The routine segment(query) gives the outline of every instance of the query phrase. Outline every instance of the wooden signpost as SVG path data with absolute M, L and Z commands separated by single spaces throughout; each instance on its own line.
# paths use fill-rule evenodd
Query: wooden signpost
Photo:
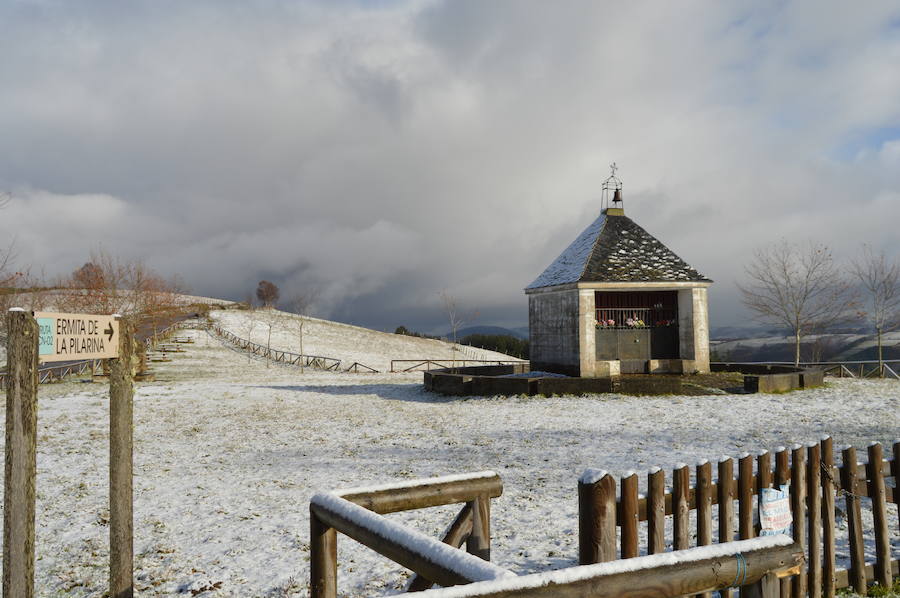
M 91 359 L 110 359 L 110 557 L 109 598 L 131 598 L 133 594 L 133 503 L 132 480 L 133 454 L 133 393 L 132 370 L 133 343 L 130 326 L 118 316 L 37 312 L 33 316 L 21 308 L 12 308 L 8 314 L 6 409 L 6 452 L 4 486 L 3 565 L 3 598 L 32 598 L 34 593 L 35 527 L 35 502 L 38 366 L 39 362 Z

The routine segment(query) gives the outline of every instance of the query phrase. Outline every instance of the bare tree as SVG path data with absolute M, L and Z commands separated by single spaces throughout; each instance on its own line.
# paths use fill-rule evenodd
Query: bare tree
M 794 364 L 799 367 L 802 337 L 815 329 L 821 329 L 847 319 L 854 300 L 848 282 L 842 275 L 830 251 L 826 246 L 814 243 L 796 244 L 783 240 L 778 243 L 756 250 L 753 261 L 744 269 L 750 281 L 746 286 L 738 284 L 744 305 L 750 309 L 758 320 L 788 328 L 794 337 Z
M 895 260 L 888 260 L 883 251 L 875 252 L 869 245 L 864 245 L 860 255 L 851 262 L 851 272 L 860 284 L 863 296 L 864 309 L 860 310 L 859 315 L 867 320 L 876 332 L 877 356 L 880 377 L 884 375 L 882 334 L 900 325 L 900 264 Z
M 317 287 L 307 287 L 303 291 L 293 294 L 288 301 L 288 311 L 300 317 L 296 317 L 286 314 L 283 323 L 284 327 L 288 330 L 294 332 L 298 335 L 301 373 L 305 372 L 305 362 L 303 345 L 304 339 L 304 326 L 305 322 L 320 294 L 320 289 Z
M 478 312 L 473 312 L 470 318 L 464 319 L 458 309 L 455 299 L 448 291 L 444 290 L 439 294 L 447 314 L 451 330 L 452 350 L 453 367 L 455 368 L 457 359 L 456 354 L 460 349 L 457 340 L 457 334 L 460 328 L 469 320 L 477 318 Z
M 247 316 L 240 328 L 241 332 L 245 334 L 247 341 L 252 342 L 252 334 L 258 323 L 254 309 L 247 312 Z M 252 359 L 252 354 L 249 350 L 247 351 L 248 357 L 248 364 Z
M 16 260 L 15 239 L 11 239 L 4 247 L 0 247 L 0 341 L 5 342 L 6 334 L 6 313 L 9 308 L 13 307 L 12 302 L 18 288 L 22 284 L 25 277 L 25 273 L 16 269 L 14 264 Z M 4 208 L 11 202 L 11 195 L 7 192 L 0 192 L 0 209 Z
M 261 303 L 263 307 L 274 307 L 278 302 L 280 295 L 280 289 L 273 283 L 266 280 L 260 281 L 256 290 L 256 297 Z
M 175 278 L 167 280 L 152 270 L 141 260 L 126 261 L 102 249 L 91 250 L 90 259 L 59 285 L 67 290 L 60 298 L 60 307 L 68 311 L 82 311 L 90 313 L 104 313 L 137 314 L 141 316 L 158 316 L 177 307 L 177 295 L 181 290 L 181 283 Z

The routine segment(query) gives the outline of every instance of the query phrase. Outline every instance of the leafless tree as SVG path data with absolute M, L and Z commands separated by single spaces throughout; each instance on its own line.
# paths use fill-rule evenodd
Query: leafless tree
M 882 334 L 900 325 L 900 263 L 886 257 L 883 251 L 876 252 L 868 245 L 863 245 L 861 254 L 851 261 L 851 272 L 859 282 L 863 296 L 863 307 L 858 314 L 873 327 L 876 334 L 877 356 L 880 376 L 884 375 Z
M 101 248 L 91 251 L 89 260 L 59 284 L 66 290 L 59 299 L 60 308 L 74 312 L 135 314 L 143 317 L 163 315 L 177 307 L 177 294 L 182 291 L 182 284 L 175 278 L 167 280 L 152 270 L 141 260 L 126 261 Z
M 299 352 L 301 356 L 300 361 L 301 373 L 305 372 L 305 362 L 303 346 L 304 338 L 304 325 L 312 309 L 320 294 L 320 288 L 313 286 L 309 286 L 302 291 L 294 294 L 289 298 L 287 307 L 288 311 L 300 317 L 294 317 L 286 313 L 283 323 L 284 327 L 288 330 L 296 333 L 299 340 Z
M 266 366 L 270 368 L 271 354 L 271 341 L 273 329 L 277 329 L 282 322 L 281 313 L 271 307 L 265 307 L 255 310 L 254 314 L 258 322 L 265 327 L 267 335 L 266 346 Z
M 260 281 L 256 290 L 256 296 L 263 307 L 273 307 L 277 305 L 280 295 L 280 289 L 273 283 L 266 280 Z
M 460 349 L 457 340 L 457 334 L 460 328 L 468 321 L 477 318 L 478 312 L 473 312 L 470 318 L 464 319 L 457 307 L 455 299 L 447 290 L 441 291 L 440 296 L 449 320 L 452 344 L 453 360 L 453 366 L 455 369 L 457 357 L 456 354 Z
M 14 264 L 16 260 L 15 239 L 11 239 L 4 247 L 0 247 L 0 340 L 5 342 L 6 334 L 6 313 L 10 307 L 14 307 L 11 303 L 18 287 L 22 284 L 25 277 L 25 273 L 16 269 Z M 4 208 L 11 202 L 11 195 L 7 192 L 0 192 L 0 209 Z
M 821 329 L 847 319 L 854 303 L 849 283 L 840 271 L 830 251 L 826 246 L 814 243 L 797 244 L 783 240 L 778 243 L 756 250 L 753 261 L 744 269 L 750 281 L 745 285 L 738 284 L 744 305 L 750 309 L 758 320 L 785 327 L 791 331 L 795 343 L 794 360 L 795 366 L 799 365 L 802 338 L 814 330 Z
M 250 309 L 246 314 L 246 318 L 240 327 L 241 332 L 246 335 L 246 340 L 252 342 L 252 335 L 253 331 L 259 323 L 254 310 Z M 252 353 L 248 352 L 248 364 L 252 359 Z

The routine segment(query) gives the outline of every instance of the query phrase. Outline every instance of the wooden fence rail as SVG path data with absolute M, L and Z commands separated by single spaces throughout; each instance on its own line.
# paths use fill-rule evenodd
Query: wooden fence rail
M 214 323 L 210 328 L 217 336 L 241 350 L 263 358 L 267 358 L 273 362 L 284 364 L 315 368 L 330 371 L 340 371 L 341 360 L 322 356 L 306 355 L 270 348 L 240 337 Z
M 779 578 L 796 571 L 803 560 L 803 548 L 786 536 L 760 538 L 637 558 L 622 562 L 596 564 L 521 576 L 490 563 L 490 499 L 503 493 L 501 480 L 493 471 L 314 495 L 310 501 L 311 553 L 311 598 L 334 598 L 337 594 L 337 532 L 341 532 L 415 572 L 408 585 L 407 592 L 425 591 L 425 596 L 444 597 L 536 598 L 541 597 L 584 598 L 667 598 L 738 587 L 754 598 L 777 598 Z M 441 542 L 381 516 L 388 513 L 455 503 L 465 504 L 449 528 Z M 427 592 L 435 582 L 445 587 Z M 458 550 L 465 542 L 468 553 Z
M 799 367 L 804 368 L 822 368 L 826 374 L 839 377 L 862 378 L 875 378 L 873 377 L 900 379 L 900 360 L 894 359 L 886 359 L 881 362 L 874 360 L 832 361 L 800 362 Z M 771 361 L 761 362 L 745 362 L 741 361 L 735 362 L 730 361 L 726 363 L 737 365 L 785 365 L 794 366 L 793 362 L 775 362 Z M 712 365 L 726 362 L 712 362 Z
M 498 475 L 492 472 L 482 472 L 474 474 L 421 480 L 406 484 L 396 484 L 313 495 L 310 503 L 311 553 L 311 598 L 335 598 L 337 594 L 337 532 L 341 532 L 415 572 L 408 585 L 409 590 L 424 590 L 436 583 L 446 586 L 511 576 L 511 572 L 490 564 L 490 500 L 502 494 L 502 484 Z M 464 507 L 451 525 L 441 542 L 383 518 L 382 514 L 450 504 L 464 503 Z M 457 550 L 464 542 L 469 554 Z
M 832 438 L 826 438 L 817 444 L 776 449 L 773 470 L 771 453 L 764 452 L 755 457 L 746 454 L 737 461 L 737 478 L 734 459 L 724 457 L 717 465 L 718 479 L 713 479 L 711 463 L 704 461 L 696 466 L 693 486 L 689 466 L 681 465 L 672 472 L 672 491 L 666 491 L 665 472 L 656 467 L 648 473 L 646 496 L 638 494 L 638 475 L 633 473 L 619 480 L 604 471 L 587 470 L 579 481 L 579 559 L 582 565 L 638 556 L 638 523 L 647 521 L 647 555 L 665 551 L 665 517 L 672 516 L 672 546 L 676 550 L 690 547 L 690 511 L 696 511 L 696 546 L 711 544 L 713 506 L 717 506 L 718 524 L 716 543 L 733 542 L 736 531 L 740 539 L 752 539 L 760 532 L 754 523 L 755 501 L 761 489 L 789 485 L 793 520 L 792 533 L 795 544 L 807 553 L 808 570 L 781 582 L 781 597 L 833 597 L 836 589 L 847 587 L 864 594 L 868 580 L 886 586 L 900 573 L 900 563 L 891 557 L 887 511 L 887 504 L 897 504 L 900 493 L 896 486 L 900 453 L 900 441 L 893 445 L 893 460 L 885 460 L 881 444 L 869 445 L 867 464 L 858 464 L 854 447 L 842 450 L 842 466 L 835 467 Z M 849 571 L 836 568 L 835 498 L 844 500 L 851 561 Z M 870 498 L 874 524 L 875 563 L 865 563 L 860 499 Z M 894 477 L 893 487 L 884 484 L 888 477 Z M 617 528 L 620 538 L 617 554 Z
M 444 369 L 460 367 L 467 367 L 467 364 L 488 365 L 505 365 L 527 363 L 527 361 L 519 360 L 489 360 L 467 359 L 454 359 L 395 359 L 391 360 L 390 371 L 394 373 L 399 372 L 424 371 L 429 371 L 435 369 Z
M 419 596 L 423 598 L 670 598 L 688 595 L 705 595 L 717 590 L 724 593 L 733 587 L 740 587 L 746 595 L 756 598 L 777 598 L 779 579 L 799 567 L 803 560 L 803 551 L 786 536 L 773 536 L 675 552 L 634 558 L 626 562 L 620 561 L 581 566 L 490 581 L 479 582 L 447 589 L 427 591 Z

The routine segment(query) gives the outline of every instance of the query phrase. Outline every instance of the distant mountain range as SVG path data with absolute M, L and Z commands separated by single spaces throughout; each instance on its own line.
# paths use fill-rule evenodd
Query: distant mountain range
M 783 331 L 750 326 L 719 326 L 711 329 L 711 352 L 714 361 L 793 361 L 793 338 Z M 813 335 L 804 338 L 801 349 L 803 361 L 834 360 L 870 360 L 876 358 L 876 350 L 872 334 L 854 330 L 840 333 Z M 505 335 L 528 340 L 528 326 L 512 328 L 485 325 L 465 327 L 457 331 L 456 338 L 461 339 L 472 334 L 495 335 Z M 900 330 L 883 335 L 884 359 L 900 359 Z M 439 335 L 449 340 L 453 335 L 449 331 Z
M 873 334 L 844 333 L 836 334 L 811 335 L 803 339 L 801 346 L 801 360 L 806 361 L 847 361 L 872 360 L 877 358 L 877 350 Z M 794 361 L 794 340 L 792 336 L 774 335 L 751 338 L 734 338 L 727 340 L 712 340 L 710 344 L 712 361 Z M 888 359 L 900 359 L 900 332 L 894 331 L 883 336 L 883 358 Z
M 528 327 L 507 328 L 496 326 L 471 326 L 457 330 L 456 335 L 456 339 L 461 339 L 467 336 L 475 334 L 490 335 L 505 335 L 527 340 L 528 338 Z M 453 335 L 451 331 L 438 335 L 444 338 L 452 339 Z

